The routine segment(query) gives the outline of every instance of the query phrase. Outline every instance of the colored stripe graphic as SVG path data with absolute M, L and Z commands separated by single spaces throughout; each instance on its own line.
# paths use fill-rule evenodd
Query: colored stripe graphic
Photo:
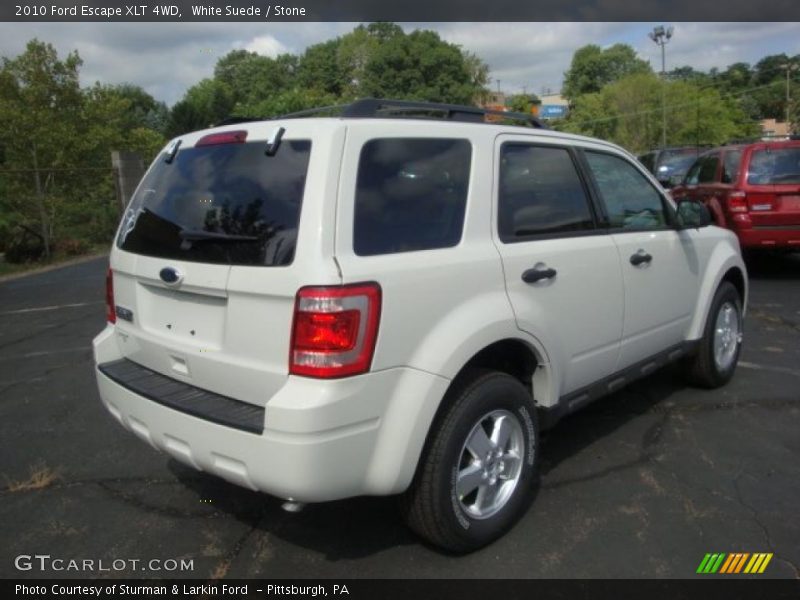
M 757 573 L 760 567 L 767 555 L 766 553 L 754 553 L 746 568 L 744 569 L 744 573 L 748 574 L 751 573 Z
M 719 571 L 721 574 L 732 573 L 738 563 L 740 559 L 741 555 L 740 553 L 732 553 L 729 555 L 729 559 L 721 570 Z
M 707 553 L 701 562 L 698 568 L 697 569 L 696 573 L 705 573 L 705 568 L 710 560 L 711 556 L 711 554 Z
M 767 566 L 771 560 L 773 556 L 773 553 L 769 553 L 767 554 L 766 554 L 765 558 L 760 567 L 758 571 L 759 574 L 764 572 Z
M 735 555 L 733 554 L 729 554 L 727 559 L 724 563 L 720 571 L 722 573 L 726 573 L 728 570 L 735 557 Z
M 742 569 L 746 560 L 750 556 L 749 553 L 746 553 L 742 554 L 740 559 L 737 564 L 736 567 L 735 571 L 731 571 L 738 574 Z
M 720 553 L 718 558 L 712 568 L 711 573 L 717 573 L 724 560 L 726 556 L 726 554 L 724 553 Z
M 701 574 L 738 574 L 742 573 L 747 574 L 762 574 L 773 557 L 773 553 L 707 553 L 704 557 L 697 569 L 696 573 Z

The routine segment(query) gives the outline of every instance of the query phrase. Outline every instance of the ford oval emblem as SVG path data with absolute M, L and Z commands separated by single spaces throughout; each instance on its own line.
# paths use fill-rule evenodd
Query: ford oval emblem
M 180 283 L 183 278 L 183 274 L 178 270 L 172 267 L 166 267 L 160 270 L 159 275 L 162 281 L 169 285 L 176 285 Z

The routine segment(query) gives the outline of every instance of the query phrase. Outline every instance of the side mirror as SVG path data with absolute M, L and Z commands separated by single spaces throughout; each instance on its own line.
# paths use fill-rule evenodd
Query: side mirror
M 711 216 L 709 211 L 705 204 L 695 200 L 686 199 L 679 202 L 676 215 L 677 229 L 681 230 L 706 227 L 711 224 Z

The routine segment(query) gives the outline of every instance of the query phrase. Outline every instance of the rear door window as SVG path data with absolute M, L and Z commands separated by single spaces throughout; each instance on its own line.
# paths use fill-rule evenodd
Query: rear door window
M 121 249 L 142 255 L 216 264 L 278 266 L 290 264 L 293 259 L 311 145 L 309 140 L 284 140 L 274 156 L 266 156 L 264 142 L 234 143 L 179 149 L 172 162 L 165 162 L 163 153 L 142 181 L 124 217 L 117 242 Z
M 471 146 L 470 141 L 459 139 L 423 138 L 383 138 L 368 141 L 361 150 L 356 186 L 353 247 L 357 255 L 366 256 L 453 247 L 459 243 L 462 234 L 470 174 Z

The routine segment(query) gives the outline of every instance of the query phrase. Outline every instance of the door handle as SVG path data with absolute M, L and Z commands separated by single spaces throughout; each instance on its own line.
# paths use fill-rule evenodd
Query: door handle
M 523 272 L 522 279 L 525 283 L 534 283 L 546 279 L 552 279 L 556 277 L 557 273 L 556 269 L 539 267 L 529 269 Z
M 639 266 L 646 263 L 649 264 L 652 260 L 653 257 L 642 249 L 641 249 L 630 257 L 630 263 L 635 266 Z

